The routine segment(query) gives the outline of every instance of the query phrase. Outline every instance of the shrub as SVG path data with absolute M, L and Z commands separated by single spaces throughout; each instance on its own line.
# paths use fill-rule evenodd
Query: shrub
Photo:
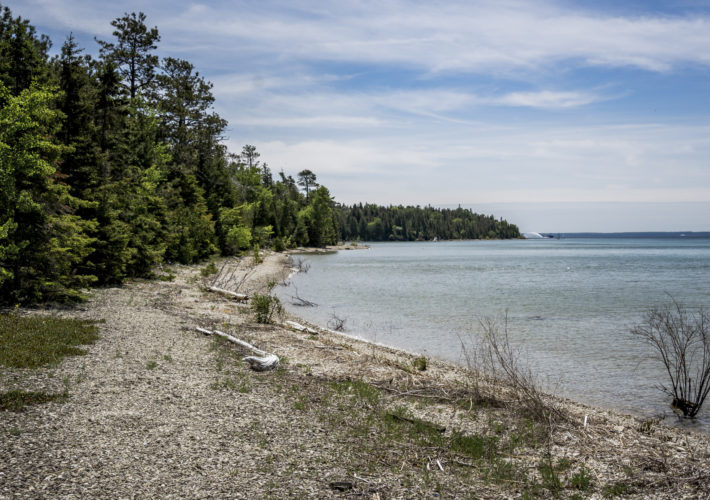
M 276 237 L 273 241 L 273 250 L 276 252 L 282 252 L 286 249 L 286 245 L 281 237 Z
M 661 389 L 672 397 L 672 406 L 678 409 L 688 418 L 696 417 L 710 391 L 710 314 L 701 309 L 694 314 L 674 300 L 673 303 L 662 308 L 652 309 L 647 313 L 643 323 L 633 328 L 630 333 L 653 347 L 658 358 L 663 363 L 671 385 L 660 385 Z
M 218 270 L 214 262 L 215 261 L 210 261 L 201 271 L 201 276 L 206 277 L 217 273 L 219 271 Z
M 338 317 L 335 313 L 332 313 L 331 318 L 328 320 L 327 325 L 332 330 L 340 332 L 344 331 L 346 319 Z M 316 304 L 310 303 L 314 305 Z M 303 301 L 303 299 L 300 300 Z
M 424 371 L 426 370 L 428 365 L 428 361 L 426 357 L 422 355 L 416 358 L 412 361 L 412 364 L 415 369 L 419 371 Z
M 271 324 L 274 314 L 280 314 L 282 310 L 280 300 L 276 297 L 269 295 L 254 294 L 251 300 L 251 308 L 255 315 L 258 323 L 267 324 Z
M 531 369 L 520 357 L 520 353 L 510 342 L 507 314 L 502 318 L 502 328 L 500 322 L 494 318 L 489 317 L 479 320 L 483 336 L 482 354 L 483 364 L 491 375 L 506 383 L 512 390 L 514 397 L 517 401 L 523 413 L 534 421 L 544 423 L 552 427 L 554 423 L 567 419 L 563 408 L 545 394 L 538 379 Z

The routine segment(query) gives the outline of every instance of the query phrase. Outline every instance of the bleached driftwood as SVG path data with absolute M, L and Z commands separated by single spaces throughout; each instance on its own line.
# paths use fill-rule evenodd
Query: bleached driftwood
M 221 294 L 238 301 L 246 301 L 249 299 L 248 295 L 234 292 L 216 287 L 211 286 L 207 289 L 213 292 Z
M 306 332 L 312 334 L 317 334 L 317 332 L 313 329 L 309 327 L 307 327 L 296 322 L 292 321 L 288 320 L 290 321 L 285 321 L 285 324 L 289 327 L 294 329 L 297 331 L 302 332 Z
M 246 356 L 241 360 L 248 362 L 253 370 L 258 371 L 263 371 L 272 370 L 278 367 L 279 363 L 279 358 L 274 354 L 268 353 L 259 349 L 252 345 L 229 334 L 216 330 L 213 331 L 198 327 L 196 327 L 196 330 L 207 335 L 217 335 L 224 338 L 253 352 L 257 355 L 255 356 Z

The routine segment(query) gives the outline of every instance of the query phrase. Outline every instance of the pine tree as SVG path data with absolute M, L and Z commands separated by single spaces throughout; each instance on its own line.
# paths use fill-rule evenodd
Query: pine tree
M 97 40 L 101 47 L 100 51 L 102 58 L 112 61 L 116 66 L 123 81 L 122 85 L 127 89 L 129 96 L 133 100 L 141 93 L 146 97 L 150 97 L 158 64 L 158 57 L 150 52 L 157 48 L 156 43 L 160 41 L 160 37 L 157 27 L 149 28 L 145 25 L 146 15 L 141 12 L 137 14 L 134 12 L 112 21 L 111 25 L 115 28 L 113 34 L 116 38 L 115 43 Z

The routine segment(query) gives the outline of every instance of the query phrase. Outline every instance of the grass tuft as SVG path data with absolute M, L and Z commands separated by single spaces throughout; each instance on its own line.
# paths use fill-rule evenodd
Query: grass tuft
M 60 401 L 66 399 L 67 393 L 52 394 L 43 392 L 20 391 L 16 390 L 3 393 L 0 393 L 0 411 L 7 410 L 17 412 L 22 411 L 26 406 L 42 404 L 53 401 Z
M 331 382 L 330 385 L 338 394 L 349 394 L 358 400 L 373 406 L 377 404 L 381 397 L 381 391 L 376 387 L 368 383 L 361 380 L 346 380 L 337 382 Z
M 426 370 L 428 366 L 428 361 L 426 357 L 422 355 L 416 358 L 412 361 L 412 364 L 415 369 L 419 371 L 426 371 Z
M 467 455 L 476 460 L 484 459 L 491 460 L 498 455 L 498 438 L 493 436 L 479 435 L 466 435 L 455 431 L 451 438 L 451 450 Z

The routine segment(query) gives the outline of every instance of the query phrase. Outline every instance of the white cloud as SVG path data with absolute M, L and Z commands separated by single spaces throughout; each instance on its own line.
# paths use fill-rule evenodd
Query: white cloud
M 216 44 L 234 46 L 236 51 L 279 54 L 283 62 L 293 58 L 314 61 L 346 61 L 358 63 L 394 64 L 432 71 L 483 72 L 513 72 L 547 67 L 572 61 L 580 65 L 633 66 L 652 71 L 666 71 L 678 64 L 688 63 L 710 64 L 710 54 L 706 49 L 710 41 L 710 19 L 703 17 L 617 17 L 564 8 L 549 2 L 504 2 L 494 1 L 436 3 L 396 0 L 385 2 L 341 2 L 325 7 L 322 2 L 299 2 L 295 8 L 274 8 L 274 4 L 241 4 L 239 9 L 203 8 L 197 13 L 190 10 L 172 17 L 168 25 L 173 30 L 211 36 Z
M 579 107 L 603 100 L 601 96 L 583 92 L 569 92 L 549 91 L 548 90 L 535 92 L 513 92 L 497 98 L 491 98 L 491 102 L 503 105 L 550 109 Z
M 710 18 L 706 16 L 652 16 L 624 17 L 559 5 L 550 1 L 452 1 L 444 3 L 395 0 L 377 2 L 345 1 L 327 4 L 314 0 L 284 3 L 279 1 L 199 3 L 127 1 L 117 4 L 82 0 L 29 0 L 16 9 L 29 15 L 34 23 L 64 26 L 66 30 L 82 30 L 103 36 L 111 34 L 110 20 L 130 11 L 145 11 L 150 25 L 158 25 L 164 35 L 163 48 L 184 54 L 199 50 L 207 57 L 210 50 L 228 65 L 247 60 L 255 64 L 264 59 L 271 65 L 276 60 L 288 65 L 295 61 L 331 61 L 402 66 L 430 72 L 446 71 L 483 73 L 496 72 L 512 74 L 564 64 L 638 67 L 649 71 L 667 71 L 682 63 L 710 64 Z

